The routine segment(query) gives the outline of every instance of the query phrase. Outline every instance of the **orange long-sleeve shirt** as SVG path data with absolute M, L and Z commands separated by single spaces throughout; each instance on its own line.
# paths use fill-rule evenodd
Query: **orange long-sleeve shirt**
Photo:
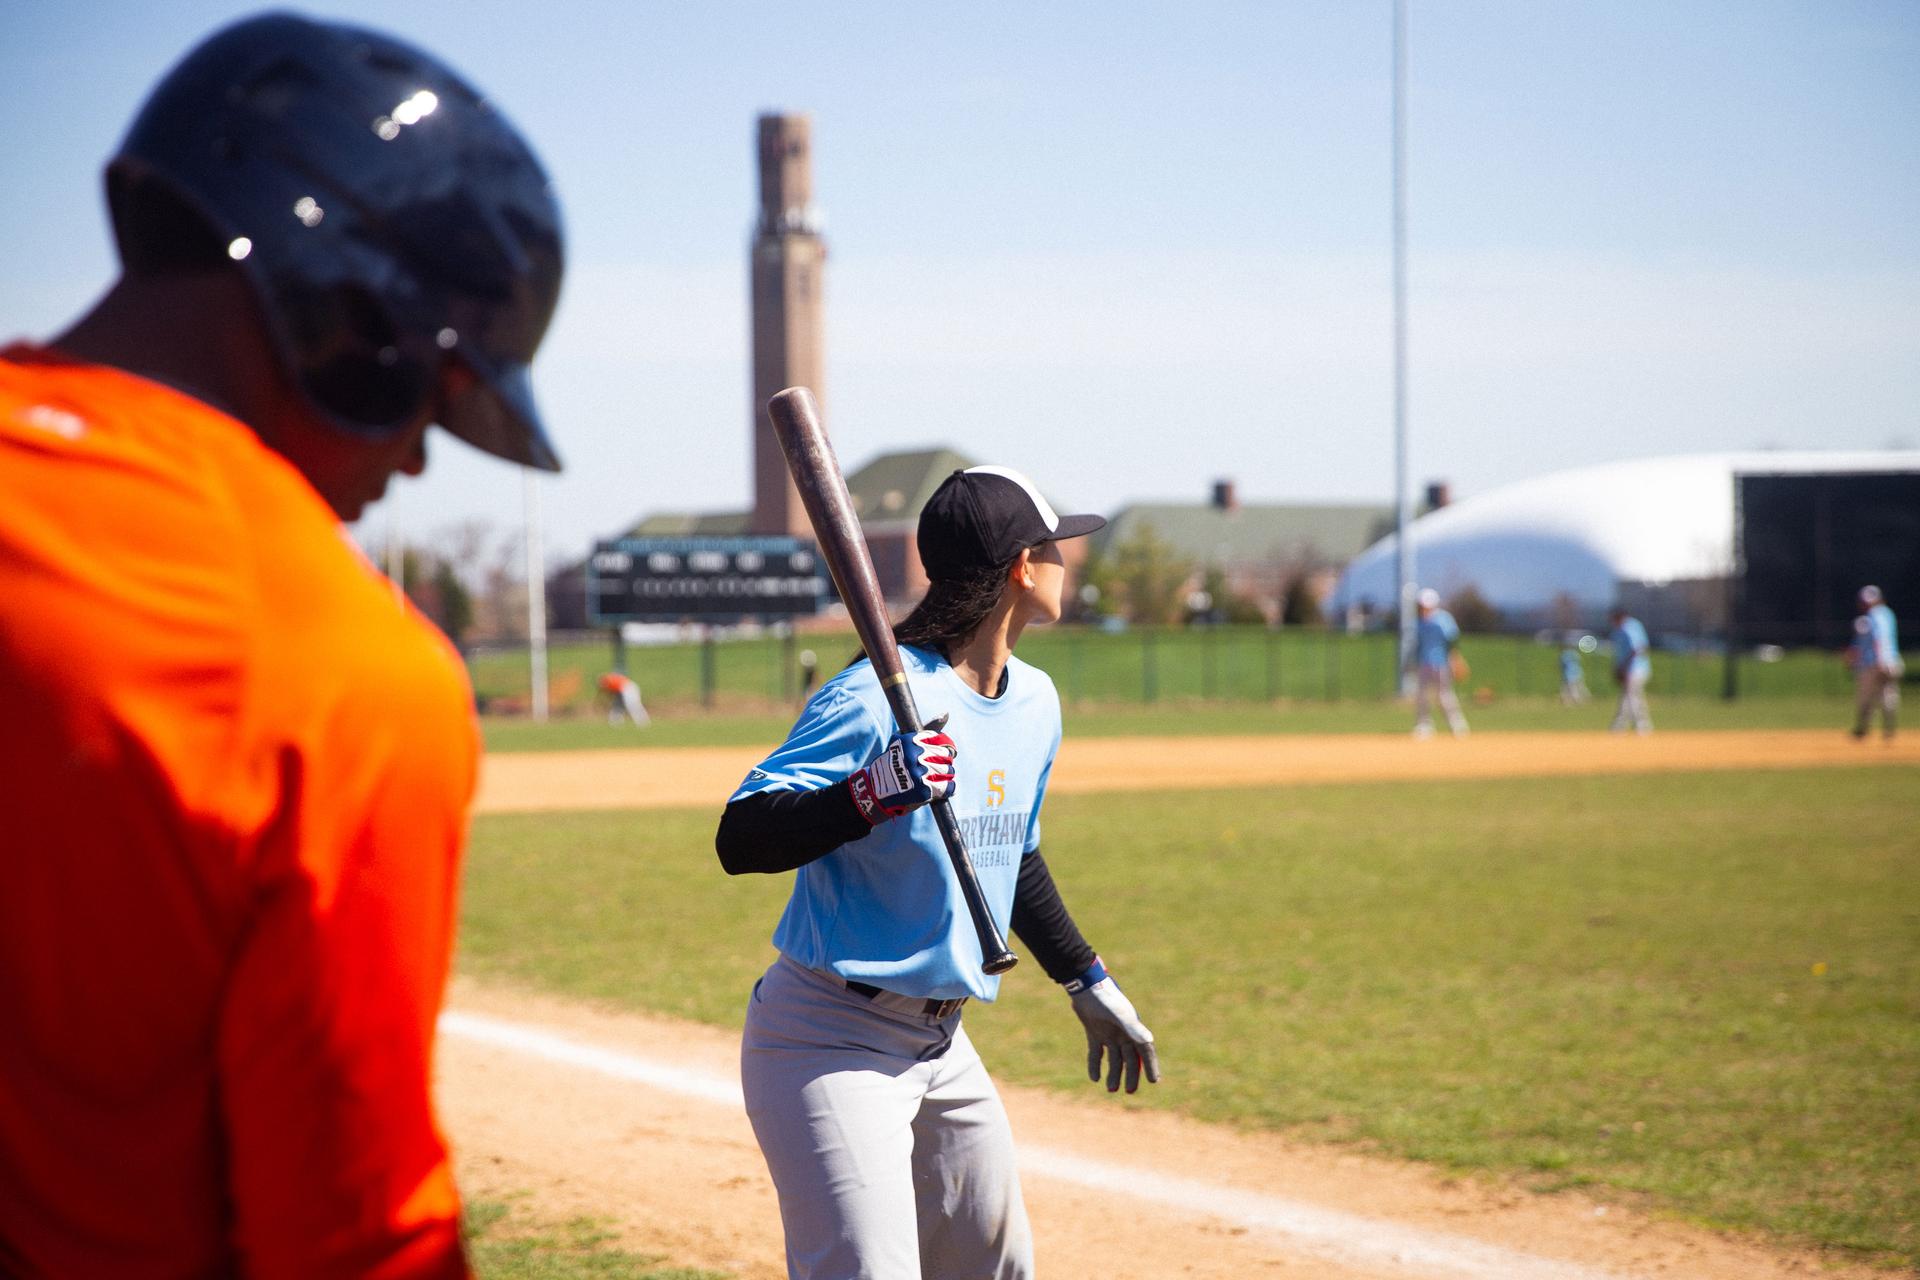
M 429 1099 L 430 1054 L 450 956 L 458 870 L 479 751 L 469 688 L 455 653 L 358 554 L 315 490 L 245 426 L 185 395 L 129 374 L 18 345 L 0 352 L 0 1275 L 94 1276 L 433 1277 L 466 1275 L 457 1229 L 458 1202 Z

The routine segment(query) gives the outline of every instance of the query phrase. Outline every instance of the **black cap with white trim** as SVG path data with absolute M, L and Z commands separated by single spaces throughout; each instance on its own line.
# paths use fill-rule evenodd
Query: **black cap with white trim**
M 950 579 L 1006 564 L 1025 548 L 1093 533 L 1107 524 L 1103 516 L 1088 514 L 1059 516 L 1028 478 L 1013 469 L 996 466 L 977 466 L 951 474 L 929 499 L 920 516 L 916 539 L 922 563 L 930 580 Z

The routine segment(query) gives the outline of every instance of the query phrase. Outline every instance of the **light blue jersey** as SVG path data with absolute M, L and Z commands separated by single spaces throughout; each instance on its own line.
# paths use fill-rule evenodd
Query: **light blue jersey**
M 930 808 L 921 808 L 800 868 L 772 942 L 797 963 L 914 997 L 995 999 L 1000 978 L 982 973 L 980 946 Z M 905 647 L 900 651 L 917 707 L 925 721 L 949 714 L 945 730 L 957 745 L 956 778 L 951 803 L 994 920 L 1006 932 L 1022 856 L 1039 845 L 1040 810 L 1061 731 L 1060 701 L 1047 674 L 1010 655 L 1005 692 L 988 699 L 964 683 L 945 660 L 930 650 Z M 785 741 L 748 775 L 732 799 L 769 791 L 814 790 L 835 784 L 879 755 L 894 733 L 892 714 L 870 664 L 863 660 L 831 679 L 811 698 Z
M 1428 616 L 1420 619 L 1417 625 L 1415 639 L 1416 658 L 1419 665 L 1431 669 L 1446 669 L 1449 665 L 1449 651 L 1457 641 L 1460 633 L 1457 624 L 1449 612 L 1443 609 L 1436 609 Z
M 1873 606 L 1863 615 L 1866 623 L 1864 630 L 1857 631 L 1853 646 L 1854 651 L 1852 664 L 1856 670 L 1872 667 L 1893 668 L 1898 666 L 1900 653 L 1895 616 L 1888 605 L 1881 603 Z
M 1616 672 L 1625 669 L 1629 677 L 1647 678 L 1650 674 L 1649 637 L 1643 625 L 1635 618 L 1629 616 L 1622 619 L 1610 636 L 1613 649 L 1613 667 Z

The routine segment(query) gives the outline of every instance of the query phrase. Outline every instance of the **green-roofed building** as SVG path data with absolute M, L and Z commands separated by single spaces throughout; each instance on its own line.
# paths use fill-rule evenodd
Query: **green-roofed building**
M 1157 537 L 1171 544 L 1185 557 L 1205 565 L 1224 567 L 1240 563 L 1280 560 L 1309 563 L 1314 567 L 1342 565 L 1392 530 L 1393 510 L 1385 505 L 1244 504 L 1227 511 L 1211 505 L 1134 502 L 1113 513 L 1106 528 L 1091 536 L 1096 552 L 1136 535 L 1141 526 L 1151 526 Z
M 904 604 L 918 599 L 925 589 L 926 579 L 920 564 L 916 541 L 918 517 L 935 490 L 953 471 L 975 465 L 974 461 L 950 449 L 939 448 L 882 454 L 846 477 L 850 498 L 865 533 L 882 593 L 893 604 Z
M 626 537 L 677 537 L 746 535 L 749 531 L 749 512 L 728 512 L 702 514 L 680 513 L 657 513 L 643 518 L 621 536 Z
M 889 524 L 916 525 L 920 512 L 937 487 L 954 471 L 977 465 L 973 460 L 951 449 L 936 448 L 882 454 L 848 476 L 846 481 L 855 512 L 868 532 Z
M 1393 528 L 1393 507 L 1383 504 L 1240 503 L 1231 482 L 1217 482 L 1210 501 L 1200 503 L 1131 503 L 1111 515 L 1107 526 L 1089 538 L 1095 556 L 1140 537 L 1144 528 L 1203 573 L 1207 568 L 1222 571 L 1231 590 L 1257 604 L 1270 618 L 1277 617 L 1286 592 L 1304 575 L 1317 596 L 1323 596 L 1342 567 Z

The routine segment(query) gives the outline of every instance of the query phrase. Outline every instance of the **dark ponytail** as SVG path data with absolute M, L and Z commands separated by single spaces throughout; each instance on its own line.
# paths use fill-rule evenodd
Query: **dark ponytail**
M 974 570 L 962 576 L 931 581 L 925 595 L 892 630 L 897 644 L 935 650 L 945 656 L 976 633 L 1002 599 L 1016 557 L 1000 565 Z M 855 655 L 854 662 L 866 656 L 864 649 Z

